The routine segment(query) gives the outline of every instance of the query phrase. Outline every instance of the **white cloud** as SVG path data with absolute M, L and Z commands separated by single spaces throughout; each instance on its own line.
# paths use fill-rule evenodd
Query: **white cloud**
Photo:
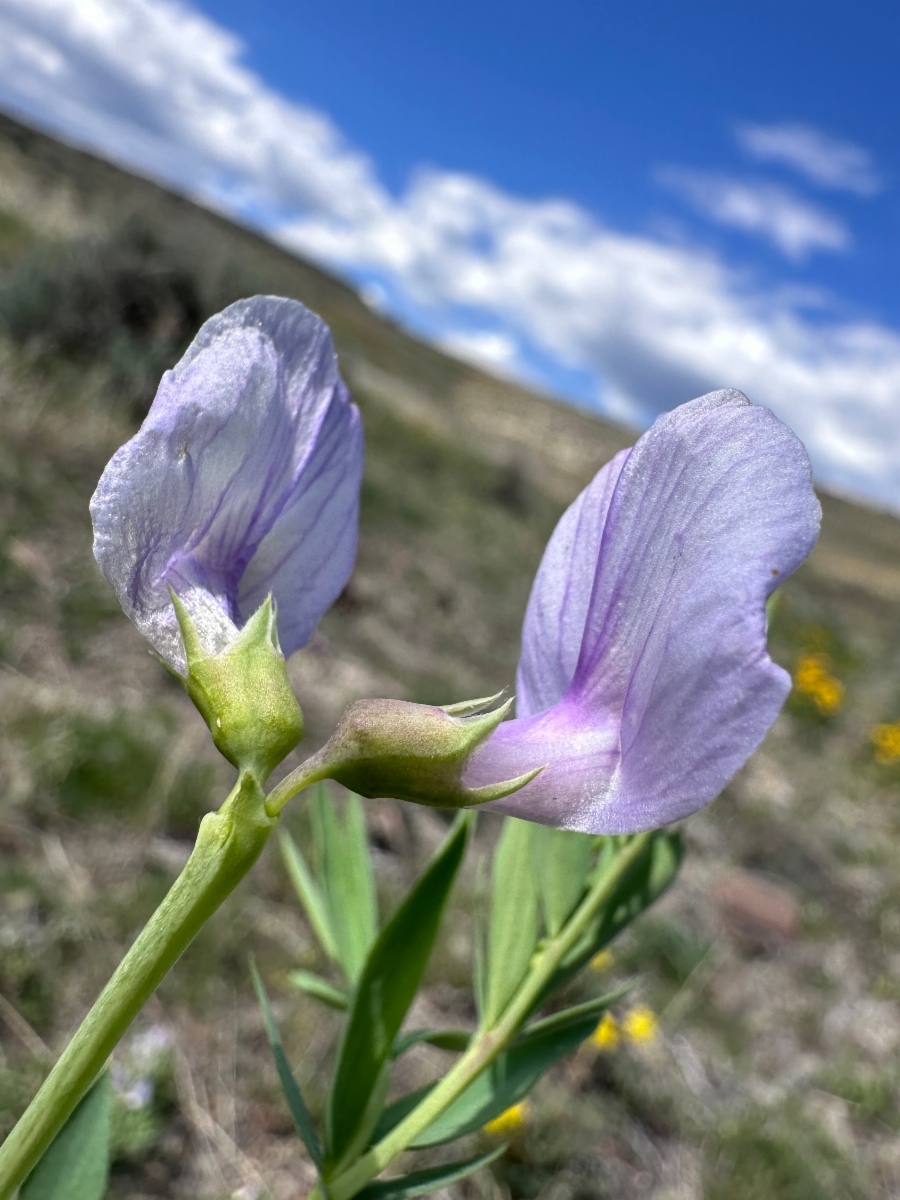
M 302 220 L 281 231 L 286 241 L 327 261 L 379 267 L 422 306 L 487 313 L 566 368 L 591 370 L 603 383 L 605 407 L 640 420 L 713 387 L 738 386 L 759 402 L 767 403 L 796 429 L 809 446 L 820 477 L 834 485 L 900 504 L 900 334 L 874 323 L 811 323 L 788 293 L 759 293 L 712 255 L 606 229 L 576 206 L 560 201 L 522 201 L 477 178 L 440 172 L 422 173 L 404 197 L 368 226 L 321 219 Z
M 286 244 L 358 274 L 373 301 L 379 281 L 396 310 L 455 341 L 455 349 L 512 369 L 525 362 L 555 364 L 546 379 L 590 376 L 605 411 L 642 419 L 711 388 L 734 385 L 771 407 L 805 438 L 821 481 L 900 506 L 900 333 L 872 322 L 830 320 L 821 305 L 812 317 L 804 293 L 762 289 L 710 253 L 608 228 L 584 210 L 565 200 L 530 201 L 516 197 L 480 178 L 436 170 L 418 174 L 399 198 L 383 188 L 370 162 L 346 141 L 326 116 L 278 96 L 240 63 L 240 43 L 190 8 L 155 0 L 0 0 L 0 94 L 9 103 L 133 165 L 226 204 L 265 225 Z
M 842 251 L 849 249 L 851 240 L 849 232 L 841 222 L 828 213 L 802 199 L 789 189 L 765 181 L 735 178 L 721 173 L 670 167 L 656 173 L 659 181 L 679 194 L 703 215 L 716 222 L 768 240 L 791 260 L 802 261 L 815 250 Z
M 870 152 L 863 147 L 831 136 L 801 122 L 786 122 L 771 125 L 748 123 L 740 124 L 735 131 L 739 143 L 746 153 L 759 161 L 781 163 L 804 175 L 808 180 L 822 187 L 850 191 L 862 196 L 871 196 L 880 191 L 883 185 Z
M 515 339 L 507 334 L 499 332 L 453 330 L 440 337 L 439 344 L 443 349 L 461 359 L 480 367 L 485 367 L 498 373 L 514 376 L 526 374 L 519 361 L 519 346 Z
M 236 206 L 269 215 L 302 207 L 356 220 L 385 199 L 364 156 L 349 147 L 327 116 L 279 97 L 239 63 L 241 44 L 234 36 L 188 7 L 166 0 L 0 0 L 0 97 L 86 143 L 99 146 L 117 158 L 184 187 L 209 192 Z

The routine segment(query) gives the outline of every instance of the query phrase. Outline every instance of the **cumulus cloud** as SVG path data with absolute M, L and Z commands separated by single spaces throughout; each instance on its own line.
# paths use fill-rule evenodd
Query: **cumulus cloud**
M 439 339 L 439 345 L 450 354 L 480 367 L 486 367 L 496 373 L 513 376 L 528 374 L 520 362 L 520 349 L 514 338 L 507 333 L 484 331 L 451 330 Z
M 471 358 L 510 370 L 551 363 L 543 379 L 592 378 L 598 403 L 607 411 L 639 421 L 713 387 L 736 386 L 772 408 L 805 438 L 821 481 L 900 506 L 900 333 L 873 322 L 830 319 L 825 309 L 810 314 L 804 294 L 763 288 L 710 253 L 610 228 L 580 207 L 563 199 L 525 200 L 480 178 L 437 170 L 417 174 L 399 197 L 385 190 L 369 160 L 346 141 L 327 116 L 277 95 L 242 65 L 240 43 L 189 7 L 157 0 L 0 0 L 0 96 L 23 111 L 122 160 L 251 217 L 288 245 L 364 279 L 370 304 L 388 304 Z
M 801 122 L 785 122 L 768 125 L 751 123 L 740 124 L 735 131 L 739 144 L 747 154 L 759 161 L 780 163 L 800 173 L 813 183 L 823 187 L 853 192 L 861 196 L 871 196 L 880 191 L 883 186 L 870 152 L 862 146 L 831 136 Z
M 692 396 L 719 386 L 736 386 L 772 408 L 795 428 L 809 446 L 820 477 L 833 485 L 900 504 L 900 334 L 875 323 L 813 322 L 791 292 L 761 292 L 711 254 L 605 228 L 577 206 L 561 201 L 532 202 L 519 199 L 476 177 L 435 171 L 420 174 L 406 195 L 368 226 L 323 219 L 304 219 L 282 229 L 282 238 L 298 248 L 334 263 L 378 266 L 419 303 L 432 309 L 486 313 L 568 369 L 589 369 L 601 383 L 605 407 L 639 422 Z
M 281 98 L 240 64 L 241 43 L 237 38 L 192 9 L 167 0 L 0 0 L 0 97 L 50 125 L 121 160 L 189 190 L 208 193 L 232 206 L 259 213 L 264 219 L 301 208 L 358 220 L 386 200 L 365 156 L 348 146 L 334 124 L 324 114 Z
M 792 261 L 803 261 L 814 251 L 846 251 L 851 243 L 850 234 L 842 222 L 820 208 L 802 199 L 789 189 L 766 181 L 738 178 L 715 172 L 669 167 L 656 173 L 659 181 L 680 195 L 700 213 L 713 221 L 768 240 Z

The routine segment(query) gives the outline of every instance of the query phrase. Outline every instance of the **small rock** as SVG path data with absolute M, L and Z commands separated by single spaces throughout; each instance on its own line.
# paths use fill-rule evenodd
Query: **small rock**
M 731 873 L 720 880 L 714 889 L 714 898 L 722 919 L 729 930 L 741 940 L 761 949 L 772 949 L 796 939 L 800 930 L 800 911 L 798 903 L 788 890 L 750 873 L 741 871 Z

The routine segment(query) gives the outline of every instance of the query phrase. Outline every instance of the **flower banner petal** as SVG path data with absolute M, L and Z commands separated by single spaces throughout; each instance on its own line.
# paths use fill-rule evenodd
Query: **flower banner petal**
M 520 718 L 546 711 L 559 701 L 568 689 L 580 656 L 585 624 L 593 590 L 601 540 L 611 499 L 620 474 L 630 452 L 624 449 L 603 467 L 561 517 L 545 550 L 530 596 L 523 627 L 522 650 L 517 675 L 516 706 Z
M 767 656 L 764 600 L 810 551 L 818 533 L 820 509 L 811 485 L 808 459 L 800 441 L 769 410 L 753 405 L 738 391 L 722 391 L 703 397 L 662 416 L 640 440 L 620 468 L 593 560 L 574 552 L 567 561 L 580 596 L 591 579 L 590 603 L 570 608 L 569 615 L 584 611 L 579 658 L 564 696 L 551 710 L 502 725 L 470 762 L 465 783 L 474 786 L 546 763 L 545 771 L 521 791 L 493 806 L 503 811 L 565 827 L 598 832 L 626 832 L 656 827 L 690 813 L 713 798 L 761 741 L 789 691 L 789 677 Z M 552 633 L 552 623 L 530 606 L 525 636 L 529 677 L 560 682 L 560 645 L 565 645 L 570 664 L 574 630 Z M 585 548 L 590 542 L 585 534 L 575 542 Z M 587 512 L 588 496 L 576 501 Z
M 321 320 L 297 302 L 274 297 L 256 297 L 236 303 L 206 322 L 180 362 L 164 376 L 149 414 L 137 435 L 117 452 L 105 470 L 91 503 L 97 560 L 127 613 L 163 657 L 176 669 L 184 670 L 183 650 L 168 590 L 171 586 L 184 600 L 212 651 L 221 649 L 250 614 L 243 601 L 251 602 L 262 587 L 271 588 L 293 637 L 292 649 L 306 638 L 349 574 L 355 550 L 357 502 L 362 456 L 360 421 L 338 374 L 330 335 Z M 311 585 L 308 578 L 323 562 L 322 541 L 337 548 L 322 586 Z M 244 577 L 262 547 L 266 550 L 244 586 Z M 307 588 L 295 594 L 290 584 L 306 576 Z M 315 481 L 328 476 L 327 496 Z

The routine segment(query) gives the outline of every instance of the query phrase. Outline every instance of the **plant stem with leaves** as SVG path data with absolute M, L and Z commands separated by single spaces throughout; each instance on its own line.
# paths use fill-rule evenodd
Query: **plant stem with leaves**
M 647 850 L 654 835 L 646 832 L 631 838 L 620 850 L 606 871 L 600 874 L 587 894 L 559 934 L 547 942 L 536 956 L 526 977 L 495 1025 L 480 1029 L 458 1062 L 411 1113 L 355 1163 L 327 1182 L 327 1200 L 350 1200 L 416 1140 L 514 1040 L 524 1022 L 540 1001 L 548 985 L 567 956 L 585 934 L 602 908 L 613 896 L 624 878 Z M 323 1194 L 318 1186 L 310 1196 L 319 1200 Z

